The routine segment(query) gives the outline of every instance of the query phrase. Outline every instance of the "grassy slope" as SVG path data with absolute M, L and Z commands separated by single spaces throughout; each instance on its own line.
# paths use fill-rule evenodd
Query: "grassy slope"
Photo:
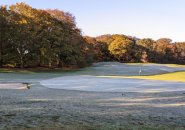
M 83 74 L 84 71 L 86 75 L 86 73 L 89 74 L 91 74 L 87 72 L 92 70 L 88 68 L 82 69 L 55 69 L 39 68 L 21 69 L 14 69 L 4 68 L 0 68 L 0 73 L 11 73 L 26 74 L 30 74 L 35 76 L 41 74 L 41 78 L 43 73 L 49 73 L 50 76 L 53 77 L 52 74 L 54 74 L 55 76 L 59 76 L 61 74 L 74 74 L 74 72 L 79 72 L 76 74 Z M 99 76 L 97 77 L 101 77 L 118 78 L 127 78 L 144 79 L 157 80 L 168 81 L 185 82 L 185 71 L 181 72 L 175 72 L 171 73 L 161 74 L 146 76 L 112 76 L 112 73 L 111 75 Z M 185 68 L 185 65 L 167 64 L 158 64 L 161 65 L 169 67 L 180 67 Z M 128 65 L 139 65 L 143 64 L 144 66 L 144 63 L 128 63 Z M 99 75 L 102 75 L 103 72 L 101 70 Z M 97 73 L 95 69 L 92 74 L 93 74 L 96 73 Z M 145 65 L 149 64 L 151 63 L 145 63 Z M 107 69 L 106 72 L 107 74 Z M 110 71 L 109 72 L 110 74 Z

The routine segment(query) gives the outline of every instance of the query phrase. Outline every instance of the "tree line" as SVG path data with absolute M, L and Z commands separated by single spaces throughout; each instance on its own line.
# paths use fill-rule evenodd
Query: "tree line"
M 97 37 L 82 36 L 81 31 L 76 25 L 74 16 L 67 12 L 55 9 L 53 10 L 50 9 L 46 10 L 36 9 L 24 3 L 19 3 L 9 6 L 0 6 L 0 67 L 18 67 L 22 68 L 27 67 L 60 67 L 58 68 L 67 67 L 84 67 L 94 62 L 107 61 L 132 62 L 143 62 L 166 63 L 172 63 L 185 64 L 185 42 L 177 43 L 172 43 L 172 40 L 166 38 L 162 38 L 156 41 L 147 38 L 145 39 L 139 39 L 134 37 L 126 36 L 121 34 L 111 35 L 104 35 Z
M 39 66 L 48 67 L 60 67 L 71 66 L 82 67 L 89 63 L 88 58 L 85 41 L 81 34 L 81 30 L 76 27 L 75 18 L 69 13 L 58 10 L 44 10 L 36 9 L 24 3 L 17 3 L 16 5 L 6 6 L 1 6 L 0 9 L 0 67 L 6 66 L 19 67 L 35 67 Z
M 168 63 L 185 64 L 185 42 L 177 42 L 173 43 L 171 39 L 167 38 L 161 38 L 155 41 L 155 40 L 148 38 L 140 39 L 135 37 L 127 36 L 120 34 L 116 34 L 114 35 L 104 35 L 93 38 L 94 37 L 85 37 L 86 41 L 91 44 L 93 45 L 95 52 L 95 60 L 98 61 L 116 61 L 123 62 L 148 63 L 146 62 L 155 63 L 164 63 L 164 64 Z

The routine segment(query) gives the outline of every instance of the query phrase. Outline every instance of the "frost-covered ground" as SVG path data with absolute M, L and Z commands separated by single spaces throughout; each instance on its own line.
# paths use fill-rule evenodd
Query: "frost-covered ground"
M 176 91 L 185 91 L 185 83 L 174 82 L 166 81 L 154 81 L 150 80 L 132 79 L 128 79 L 113 78 L 107 77 L 109 78 L 98 77 L 101 76 L 123 76 L 140 75 L 138 74 L 145 75 L 149 75 L 166 73 L 178 71 L 183 70 L 185 70 L 185 68 L 170 67 L 164 66 L 166 65 L 152 64 L 143 64 L 135 65 L 125 64 L 113 62 L 109 62 L 107 63 L 97 63 L 92 66 L 94 67 L 90 67 L 83 70 L 77 73 L 78 74 L 63 76 L 59 77 L 41 81 L 41 85 L 45 86 L 45 87 L 58 89 L 75 90 L 86 91 L 107 92 L 155 92 Z
M 155 64 L 143 64 L 134 65 L 115 63 L 98 63 L 91 67 L 72 72 L 65 73 L 61 72 L 41 73 L 0 73 L 0 83 L 32 83 L 31 88 L 27 90 L 0 90 L 0 130 L 79 130 L 185 130 L 185 92 L 183 87 L 185 87 L 183 83 L 139 80 L 130 79 L 102 78 L 97 76 L 126 75 L 138 75 L 138 71 L 142 68 L 142 74 L 148 75 L 162 73 L 184 70 L 184 68 L 173 68 Z M 83 91 L 75 91 L 79 89 Z
M 87 92 L 75 91 L 52 89 L 44 88 L 43 86 L 35 85 L 29 90 L 0 90 L 0 130 L 56 130 L 112 130 L 173 130 L 184 130 L 185 114 L 185 91 L 173 92 L 147 93 L 127 92 L 122 93 L 108 92 L 104 93 L 100 92 Z
M 108 75 L 115 76 L 113 75 L 120 76 L 134 76 L 139 75 L 139 71 L 141 71 L 140 75 L 149 75 L 160 74 L 172 72 L 178 71 L 185 70 L 185 68 L 181 67 L 169 67 L 168 65 L 158 64 L 129 64 L 114 62 L 99 62 L 101 63 L 96 63 L 91 67 L 85 68 L 87 69 L 82 69 L 82 72 L 81 70 L 80 74 L 89 75 Z
M 41 85 L 42 85 L 49 88 L 60 89 L 73 90 L 86 91 L 105 92 L 157 92 L 176 91 L 185 91 L 185 83 L 176 82 L 158 81 L 147 80 L 135 79 L 130 79 L 110 78 L 104 78 L 92 76 L 62 76 L 64 77 L 52 78 L 54 79 L 45 80 L 41 81 Z

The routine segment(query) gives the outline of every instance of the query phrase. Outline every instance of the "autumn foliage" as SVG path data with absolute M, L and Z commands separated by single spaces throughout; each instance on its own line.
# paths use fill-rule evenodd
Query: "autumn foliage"
M 172 63 L 185 64 L 185 42 L 173 43 L 172 40 L 166 38 L 162 38 L 156 41 L 147 38 L 143 39 L 118 34 L 114 35 L 104 35 L 97 37 L 82 36 L 81 31 L 76 25 L 74 16 L 67 12 L 64 12 L 56 9 L 54 10 L 46 10 L 36 9 L 24 3 L 18 3 L 9 7 L 5 6 L 0 6 L 0 67 L 40 67 L 38 66 L 46 67 L 83 67 L 88 65 L 93 62 L 106 61 L 133 62 L 144 62 L 167 63 Z

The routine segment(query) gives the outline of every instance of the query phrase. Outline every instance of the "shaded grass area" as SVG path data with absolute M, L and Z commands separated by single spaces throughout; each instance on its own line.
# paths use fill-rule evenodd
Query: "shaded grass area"
M 29 83 L 40 82 L 42 80 L 58 77 L 66 75 L 71 75 L 76 74 L 74 73 L 81 71 L 79 70 L 57 69 L 38 68 L 31 69 L 18 69 L 4 68 L 0 68 L 0 82 L 4 83 L 14 82 Z
M 18 68 L 0 68 L 0 73 L 24 73 L 28 74 L 41 73 L 56 73 L 65 72 L 63 73 L 70 72 L 75 72 L 80 70 L 81 69 L 77 69 L 63 68 L 64 69 L 58 68 L 52 68 L 54 69 L 50 68 L 29 68 L 25 69 L 27 68 L 22 69 Z

